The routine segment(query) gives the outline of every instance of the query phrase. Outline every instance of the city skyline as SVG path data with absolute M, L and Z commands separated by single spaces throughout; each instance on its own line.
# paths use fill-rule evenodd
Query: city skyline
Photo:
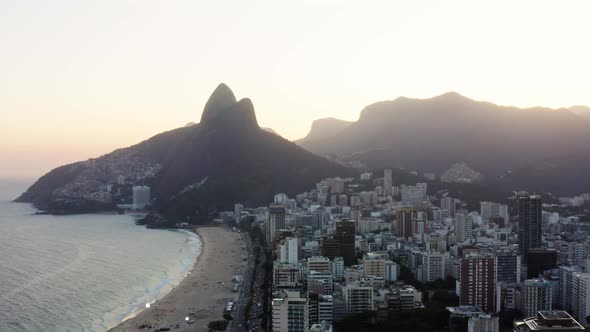
M 57 2 L 48 3 L 7 1 L 0 4 L 0 23 L 6 51 L 0 56 L 0 106 L 3 110 L 0 150 L 3 154 L 0 176 L 20 175 L 37 176 L 59 165 L 98 156 L 198 120 L 201 108 L 211 88 L 222 81 L 240 90 L 240 96 L 253 96 L 261 126 L 271 128 L 290 140 L 305 136 L 313 120 L 325 117 L 356 120 L 362 108 L 374 102 L 394 99 L 400 96 L 427 98 L 449 91 L 456 91 L 470 98 L 523 107 L 540 105 L 555 108 L 590 104 L 581 78 L 590 74 L 584 60 L 590 56 L 590 47 L 584 42 L 584 14 L 589 6 L 584 2 L 570 2 L 557 8 L 548 2 L 495 3 L 488 5 L 459 2 L 451 4 L 430 2 L 403 4 L 379 2 L 371 6 L 347 4 L 331 1 L 298 3 L 287 8 L 268 2 L 204 5 L 185 2 L 165 3 L 129 1 L 94 4 Z
M 542 0 L 480 2 L 421 0 L 409 2 L 378 0 L 363 3 L 337 0 L 253 1 L 127 0 L 80 1 L 0 0 L 0 279 L 0 330 L 124 332 L 160 331 L 299 332 L 485 332 L 590 331 L 590 176 L 590 98 L 585 77 L 590 77 L 587 19 L 590 2 L 581 0 L 558 3 Z

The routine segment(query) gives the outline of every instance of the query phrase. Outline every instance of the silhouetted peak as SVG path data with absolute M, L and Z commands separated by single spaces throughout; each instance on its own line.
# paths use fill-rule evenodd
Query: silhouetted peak
M 228 107 L 210 109 L 209 112 L 203 114 L 204 119 L 201 121 L 201 125 L 205 128 L 220 129 L 228 131 L 234 131 L 244 129 L 259 128 L 257 122 L 254 107 L 252 101 L 248 98 L 244 98 Z
M 472 100 L 456 92 L 452 91 L 451 92 L 447 92 L 433 98 L 431 99 L 441 101 L 439 100 L 450 101 L 468 101 Z
M 224 112 L 230 108 L 236 103 L 236 99 L 231 89 L 225 84 L 221 82 L 217 87 L 211 95 L 205 105 L 202 115 L 201 119 L 201 123 L 204 123 L 215 117 L 220 113 Z
M 241 121 L 242 121 L 241 125 L 246 126 L 253 126 L 258 127 L 258 125 L 254 107 L 252 101 L 248 98 L 242 98 L 236 105 L 236 117 Z

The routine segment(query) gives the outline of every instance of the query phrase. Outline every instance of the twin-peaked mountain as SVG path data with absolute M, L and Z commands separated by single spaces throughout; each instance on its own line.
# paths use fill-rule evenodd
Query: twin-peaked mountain
M 108 185 L 117 182 L 119 175 L 150 186 L 155 197 L 154 207 L 168 216 L 189 217 L 199 221 L 205 219 L 223 209 L 233 209 L 233 204 L 239 202 L 252 206 L 267 205 L 275 194 L 281 192 L 294 194 L 309 190 L 319 180 L 327 177 L 353 174 L 350 170 L 311 153 L 286 140 L 259 127 L 252 102 L 248 98 L 237 101 L 232 91 L 224 84 L 220 84 L 206 103 L 200 123 L 162 133 L 136 145 L 115 151 L 99 158 L 59 167 L 41 178 L 17 200 L 31 202 L 43 210 L 68 212 L 87 209 L 89 202 L 99 202 Z M 101 209 L 101 205 L 91 204 L 92 208 Z
M 421 173 L 433 173 L 441 175 L 453 165 L 464 163 L 484 176 L 485 182 L 507 189 L 523 189 L 571 194 L 590 191 L 590 178 L 585 174 L 590 167 L 590 113 L 587 107 L 580 106 L 569 109 L 551 109 L 539 107 L 524 109 L 500 106 L 487 102 L 475 101 L 453 92 L 429 99 L 413 99 L 401 97 L 392 101 L 377 102 L 364 108 L 358 121 L 348 124 L 331 120 L 320 120 L 320 125 L 314 124 L 307 137 L 295 143 L 317 154 L 334 156 L 347 161 L 359 161 L 371 168 L 396 167 Z

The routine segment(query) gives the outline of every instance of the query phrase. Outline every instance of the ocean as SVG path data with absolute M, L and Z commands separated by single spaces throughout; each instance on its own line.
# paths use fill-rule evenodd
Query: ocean
M 131 215 L 97 214 L 61 216 L 34 215 L 35 209 L 29 204 L 10 202 L 31 184 L 32 180 L 0 179 L 0 332 L 37 331 L 105 331 L 133 315 L 150 303 L 163 296 L 181 281 L 187 274 L 201 250 L 201 242 L 197 235 L 186 231 L 152 230 L 134 224 L 135 217 Z

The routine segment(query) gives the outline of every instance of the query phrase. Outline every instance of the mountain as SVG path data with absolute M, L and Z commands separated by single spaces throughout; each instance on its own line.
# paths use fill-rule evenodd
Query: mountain
M 270 133 L 274 134 L 278 136 L 280 136 L 276 131 L 271 128 L 265 127 L 262 128 L 262 129 Z
M 204 221 L 220 210 L 233 210 L 234 203 L 243 203 L 249 206 L 267 205 L 275 193 L 283 192 L 293 195 L 310 189 L 319 180 L 327 177 L 352 175 L 353 171 L 315 155 L 280 137 L 261 129 L 258 125 L 253 105 L 249 98 L 237 101 L 232 91 L 224 84 L 219 84 L 205 105 L 200 123 L 162 133 L 131 147 L 117 150 L 102 157 L 59 167 L 42 177 L 16 200 L 34 203 L 37 207 L 54 212 L 82 212 L 106 209 L 109 205 L 108 186 L 114 187 L 121 175 L 135 184 L 144 184 L 150 186 L 154 199 L 152 203 L 157 211 L 171 218 L 189 218 L 196 222 Z
M 575 113 L 587 119 L 590 119 L 590 107 L 586 106 L 573 106 L 568 109 Z
M 590 179 L 582 176 L 590 163 L 590 123 L 568 109 L 552 109 L 540 107 L 522 109 L 496 105 L 492 103 L 472 100 L 453 91 L 430 99 L 416 99 L 401 97 L 394 100 L 374 103 L 363 109 L 358 120 L 333 135 L 319 139 L 298 141 L 301 146 L 317 154 L 335 156 L 344 161 L 358 161 L 370 168 L 396 167 L 412 171 L 442 174 L 454 164 L 463 163 L 480 174 L 486 181 L 508 190 L 533 188 L 564 194 L 573 194 L 580 190 L 590 191 Z M 544 180 L 542 186 L 536 185 L 535 179 L 525 177 L 513 182 L 514 177 L 506 174 L 526 174 L 526 169 L 535 168 L 537 177 L 551 174 L 552 178 Z M 552 171 L 539 170 L 538 163 L 553 166 Z
M 579 105 L 577 106 L 573 106 L 569 108 L 572 111 L 579 114 L 585 114 L 590 113 L 590 107 L 586 106 Z
M 294 142 L 299 145 L 308 144 L 312 144 L 311 142 L 324 139 L 329 138 L 334 136 L 350 125 L 352 122 L 342 120 L 334 118 L 325 118 L 321 119 L 315 120 L 312 124 L 310 131 L 305 137 Z

